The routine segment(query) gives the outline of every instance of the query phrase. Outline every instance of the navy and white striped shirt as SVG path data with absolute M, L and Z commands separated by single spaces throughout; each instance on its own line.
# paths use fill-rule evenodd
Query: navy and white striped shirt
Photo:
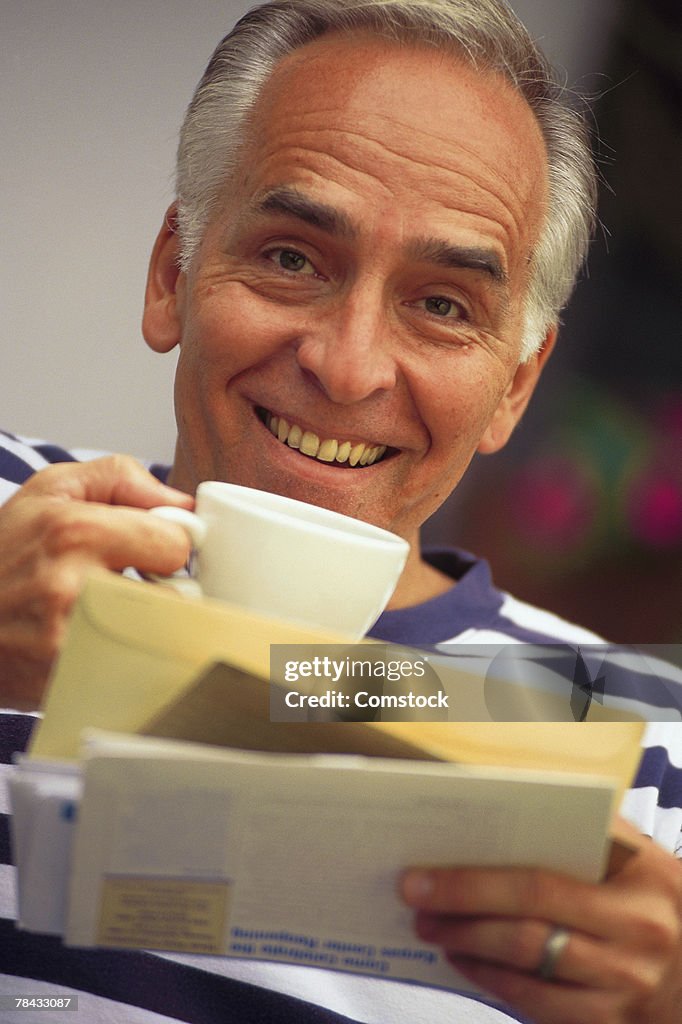
M 0 994 L 79 995 L 80 1019 L 95 1024 L 168 1024 L 172 1021 L 207 1024 L 428 1024 L 438 1021 L 466 1024 L 506 1024 L 527 1019 L 465 995 L 311 968 L 207 957 L 122 951 L 66 949 L 57 938 L 26 933 L 15 929 L 14 869 L 11 865 L 6 784 L 14 751 L 24 750 L 35 716 L 7 712 L 0 715 L 0 972 Z M 591 645 L 600 641 L 595 635 L 495 589 L 486 563 L 452 549 L 428 554 L 430 561 L 458 581 L 456 587 L 417 607 L 385 612 L 371 633 L 385 641 L 447 650 L 448 645 L 536 643 Z M 660 708 L 662 720 L 647 724 L 641 766 L 621 809 L 625 816 L 669 851 L 682 857 L 682 724 L 674 692 L 680 684 L 680 672 L 653 662 L 650 671 L 630 673 L 624 665 L 621 699 L 626 707 L 641 708 L 650 703 Z M 0 505 L 36 471 L 54 462 L 85 461 L 103 453 L 61 448 L 0 433 Z M 73 1014 L 52 1010 L 50 1021 L 72 1024 Z M 42 1021 L 39 1011 L 25 1011 L 24 1024 Z M 167 469 L 158 465 L 148 467 L 162 480 Z

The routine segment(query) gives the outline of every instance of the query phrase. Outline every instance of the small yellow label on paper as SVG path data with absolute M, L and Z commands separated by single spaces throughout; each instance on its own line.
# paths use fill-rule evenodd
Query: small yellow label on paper
M 108 947 L 157 949 L 167 951 L 219 954 L 226 953 L 226 932 L 231 884 L 227 881 L 214 881 L 118 876 L 103 879 L 97 937 L 97 944 Z

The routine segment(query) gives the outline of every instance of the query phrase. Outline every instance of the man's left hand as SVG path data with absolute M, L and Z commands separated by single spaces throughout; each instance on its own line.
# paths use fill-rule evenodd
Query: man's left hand
M 538 1024 L 583 1024 L 588 1021 L 606 1024 L 682 1024 L 682 863 L 619 818 L 616 833 L 637 849 L 601 884 L 587 884 L 560 873 L 528 868 L 447 868 L 409 869 L 400 880 L 402 899 L 416 910 L 416 931 L 421 939 L 441 946 L 448 960 L 475 985 L 530 1016 Z M 539 975 L 549 939 L 559 928 L 569 934 L 552 967 L 550 980 Z

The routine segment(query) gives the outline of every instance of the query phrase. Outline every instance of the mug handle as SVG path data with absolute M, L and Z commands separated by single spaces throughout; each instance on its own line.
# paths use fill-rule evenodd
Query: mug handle
M 206 538 L 207 529 L 203 520 L 193 512 L 181 508 L 169 506 L 159 506 L 149 510 L 150 514 L 169 521 L 174 522 L 183 527 L 191 540 L 192 546 L 195 551 L 200 550 Z M 192 597 L 202 597 L 201 586 L 195 578 L 188 576 L 182 568 L 168 576 L 151 573 L 145 574 L 145 579 L 168 587 L 185 596 Z

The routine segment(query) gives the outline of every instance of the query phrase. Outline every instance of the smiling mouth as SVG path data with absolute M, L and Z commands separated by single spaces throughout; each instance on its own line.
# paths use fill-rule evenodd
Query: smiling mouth
M 373 445 L 367 442 L 354 442 L 329 438 L 321 440 L 318 435 L 284 419 L 263 408 L 258 408 L 257 412 L 260 419 L 275 437 L 282 443 L 308 457 L 329 465 L 333 464 L 343 467 L 359 468 L 372 465 L 393 454 L 395 450 L 383 445 Z

